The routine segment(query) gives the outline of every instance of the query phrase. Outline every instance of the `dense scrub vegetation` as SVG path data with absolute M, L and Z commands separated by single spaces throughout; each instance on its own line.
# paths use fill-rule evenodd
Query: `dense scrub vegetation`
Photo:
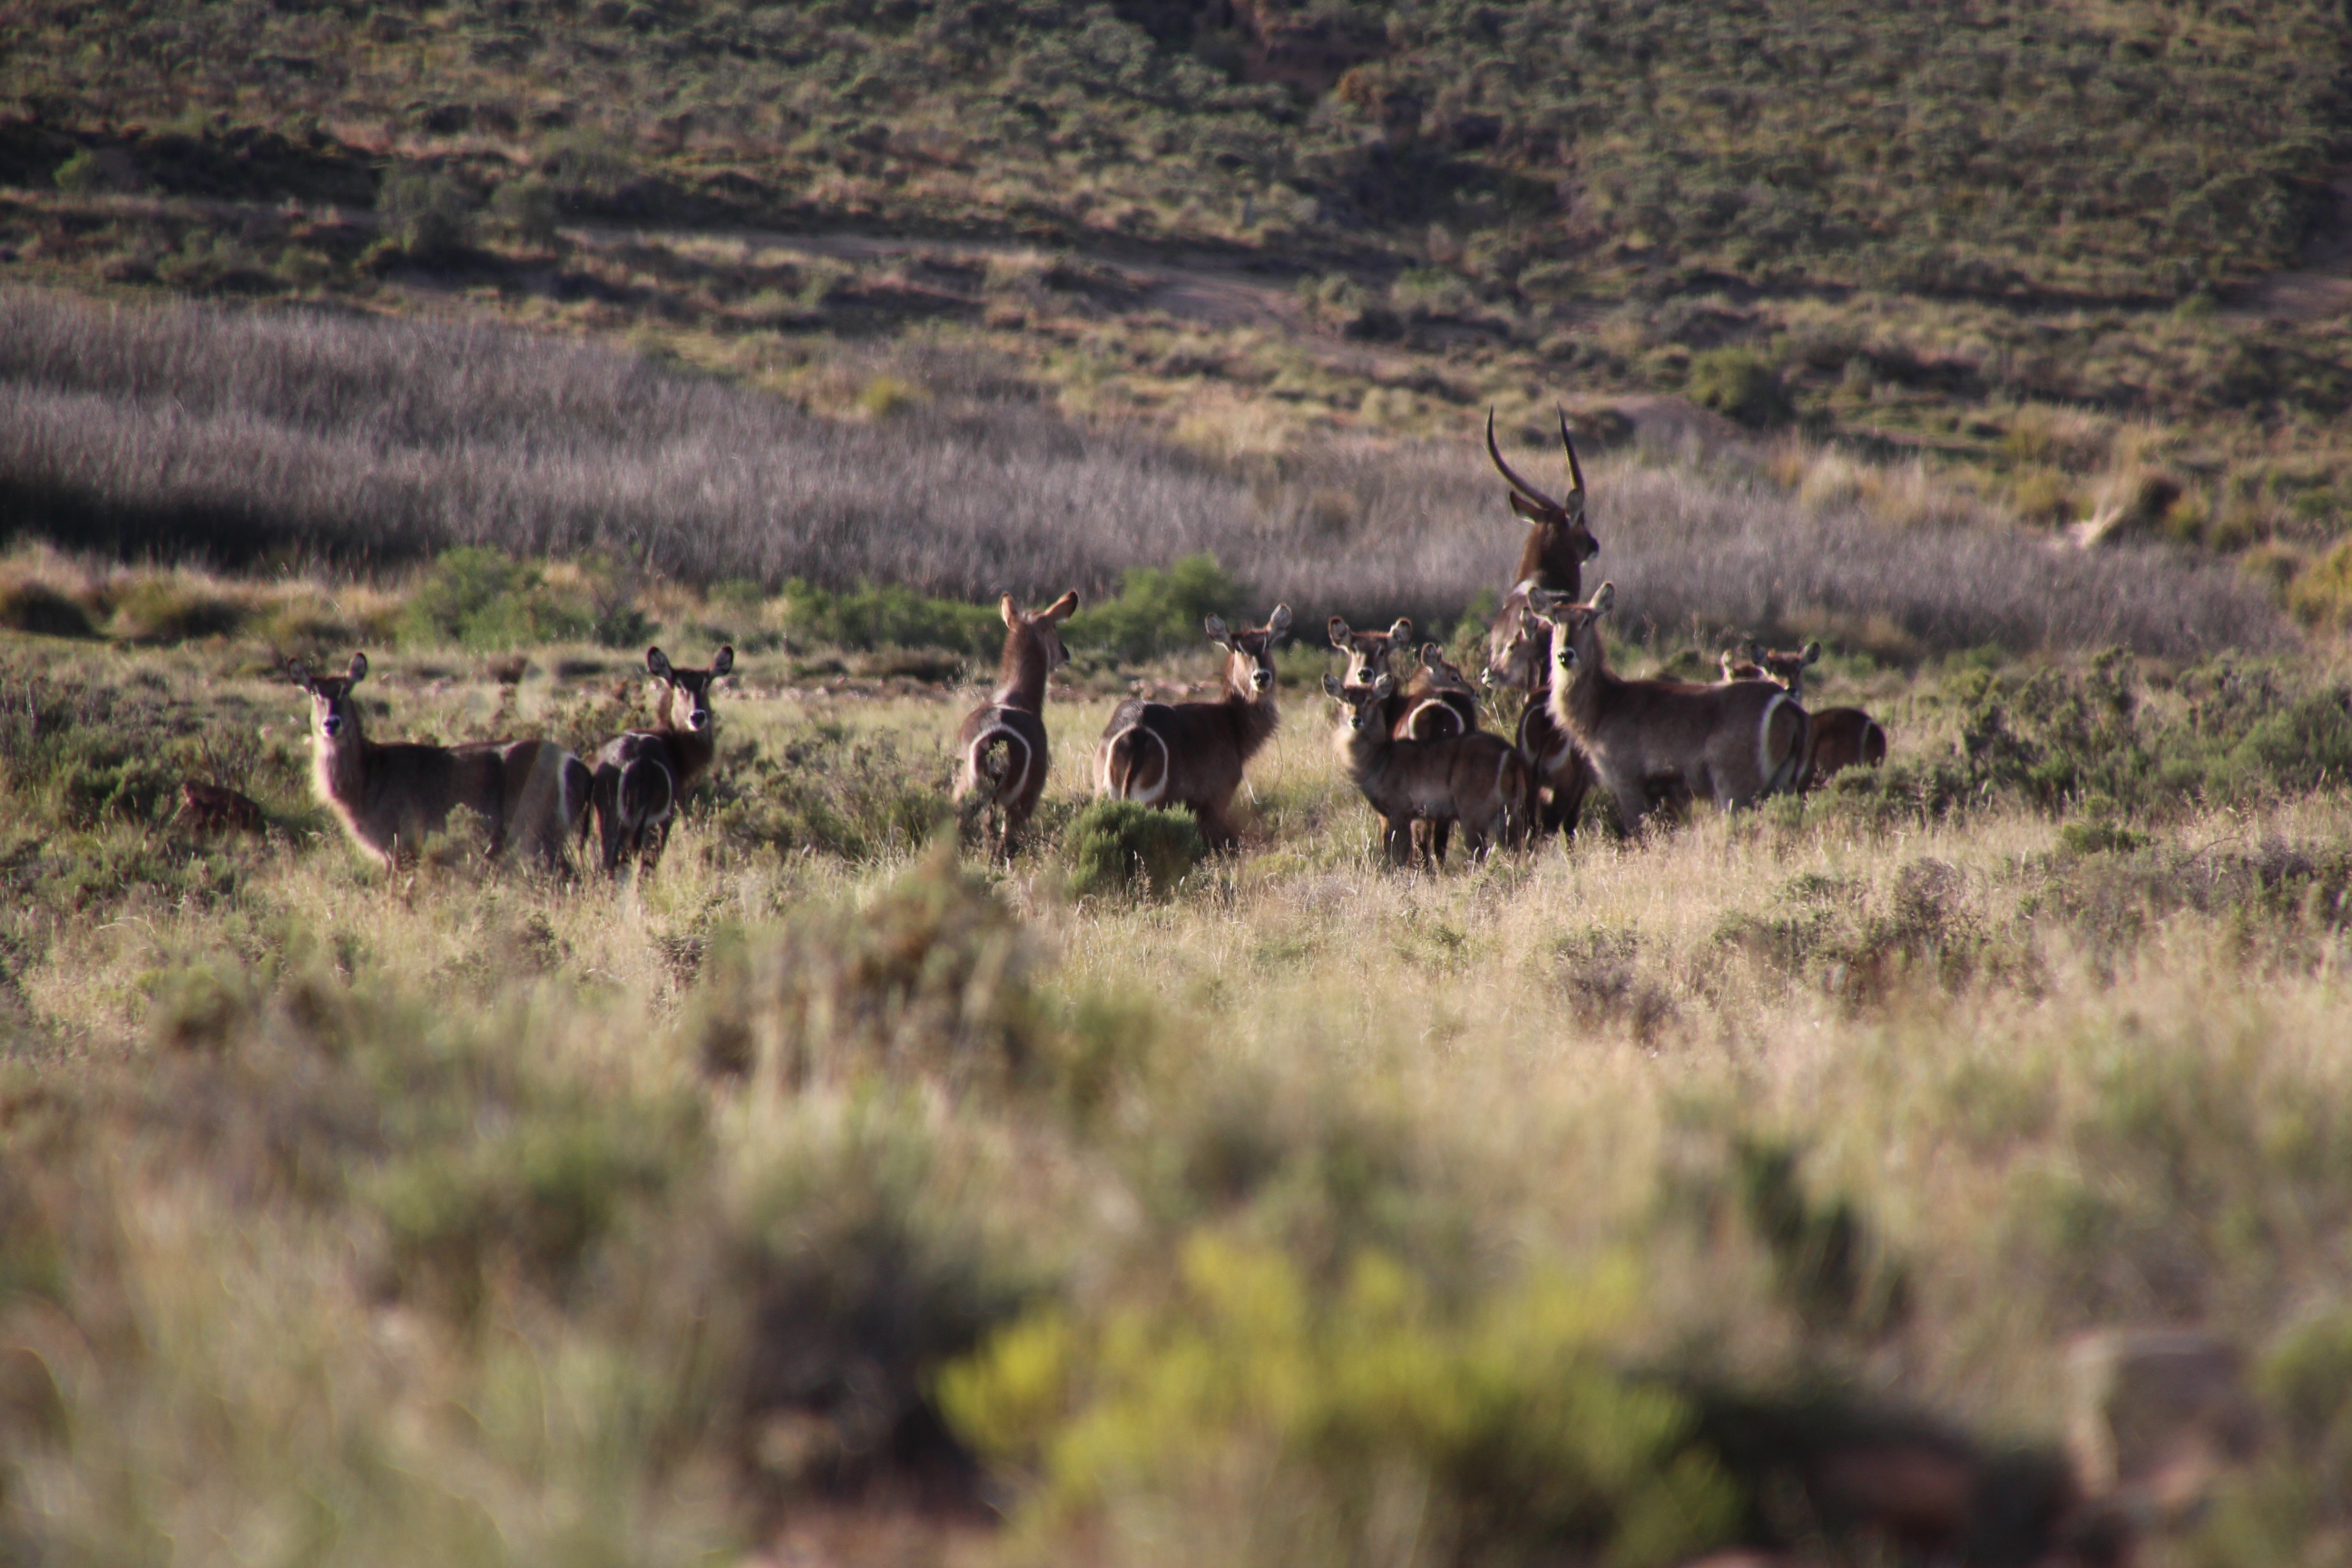
M 2352 921 L 2352 715 L 2341 680 L 2308 665 L 1949 660 L 1913 677 L 1833 658 L 1822 690 L 1887 716 L 1897 751 L 1885 776 L 1621 849 L 1604 837 L 1436 879 L 1378 870 L 1372 832 L 1293 672 L 1244 852 L 1203 859 L 1167 813 L 1076 809 L 1092 734 L 1124 680 L 1055 690 L 1056 772 L 1029 862 L 979 875 L 940 842 L 956 704 L 931 691 L 885 701 L 808 684 L 809 654 L 747 652 L 720 698 L 722 765 L 656 874 L 615 889 L 484 866 L 460 834 L 388 882 L 310 798 L 299 698 L 241 635 L 156 649 L 16 637 L 0 645 L 0 1540 L 32 1554 L 192 1538 L 217 1518 L 299 1518 L 325 1562 L 422 1550 L 510 1558 L 593 1550 L 660 1563 L 765 1542 L 835 1562 L 981 1553 L 974 1500 L 1009 1504 L 1023 1560 L 1357 1562 L 1413 1521 L 1412 1563 L 1479 1563 L 1566 1552 L 1658 1565 L 1725 1540 L 1829 1542 L 1864 1557 L 1885 1542 L 1803 1522 L 1804 1444 L 1845 1431 L 1975 1429 L 2013 1499 L 2055 1470 L 2063 1347 L 2078 1329 L 2148 1321 L 2204 1322 L 2246 1348 L 2278 1437 L 2154 1559 L 2215 1567 L 2320 1561 L 2344 1518 L 2324 1467 L 2351 1408 L 2336 1257 L 2347 1237 L 2341 976 Z M 470 655 L 421 648 L 380 658 L 369 722 L 384 739 L 542 730 L 576 741 L 628 721 L 627 658 L 573 643 L 475 679 Z M 193 773 L 253 794 L 264 831 L 214 837 L 177 809 L 173 781 Z M 1972 1525 L 1992 1562 L 2048 1543 L 2053 1517 L 2025 1507 Z M 648 633 L 682 648 L 728 606 L 672 595 Z
M 2336 170 L 2345 157 L 2344 19 L 2320 0 L 2263 7 L 1777 0 L 1746 7 L 1558 0 L 1501 11 L 1441 0 L 1361 5 L 1025 3 L 782 8 L 696 3 L 551 11 L 501 4 L 404 11 L 147 4 L 86 38 L 75 7 L 25 6 L 0 76 L 0 245 L 35 276 L 119 289 L 354 300 L 401 311 L 465 310 L 618 336 L 821 407 L 868 416 L 922 403 L 923 377 L 836 375 L 843 342 L 909 333 L 987 343 L 1081 417 L 1139 415 L 1201 447 L 1283 451 L 1300 432 L 1453 433 L 1482 402 L 1536 416 L 1565 385 L 1590 401 L 1684 395 L 1746 427 L 1797 426 L 1873 458 L 1919 458 L 2031 523 L 2091 520 L 2238 556 L 2319 624 L 2347 613 L 2322 568 L 2347 518 L 2338 435 L 2352 385 Z

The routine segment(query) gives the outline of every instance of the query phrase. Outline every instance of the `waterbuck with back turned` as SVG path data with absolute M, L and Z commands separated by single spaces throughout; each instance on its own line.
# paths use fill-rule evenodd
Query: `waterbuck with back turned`
M 1710 683 L 1625 679 L 1608 669 L 1599 624 L 1614 605 L 1614 584 L 1604 583 L 1587 605 L 1538 587 L 1528 594 L 1529 612 L 1549 626 L 1553 668 L 1549 701 L 1553 721 L 1591 756 L 1601 783 L 1616 797 L 1622 830 L 1637 832 L 1654 800 L 1681 789 L 1730 809 L 1794 787 L 1804 763 L 1809 729 L 1807 715 L 1790 692 L 1766 679 Z
M 1810 710 L 1811 749 L 1798 783 L 1800 790 L 1810 792 L 1833 774 L 1851 767 L 1881 765 L 1887 755 L 1887 735 L 1883 726 L 1865 710 L 1852 707 Z M 1816 641 L 1797 651 L 1771 650 L 1759 641 L 1749 645 L 1749 658 L 1741 661 L 1729 650 L 1721 655 L 1725 679 L 1762 679 L 1779 683 L 1801 703 L 1804 670 L 1820 660 L 1822 647 Z
M 1230 630 L 1222 617 L 1212 616 L 1203 622 L 1207 638 L 1224 650 L 1223 700 L 1169 704 L 1129 699 L 1114 710 L 1096 756 L 1097 794 L 1149 805 L 1184 805 L 1198 817 L 1203 839 L 1213 848 L 1230 847 L 1239 839 L 1231 819 L 1232 798 L 1244 781 L 1245 764 L 1272 736 L 1279 723 L 1272 649 L 1287 632 L 1293 616 L 1287 605 L 1278 605 L 1264 627 Z
M 1524 840 L 1533 806 L 1535 782 L 1529 763 L 1515 746 L 1491 732 L 1474 731 L 1429 741 L 1402 740 L 1392 733 L 1384 708 L 1395 690 L 1394 676 L 1383 672 L 1369 687 L 1350 688 L 1327 673 L 1324 689 L 1342 710 L 1333 743 L 1349 773 L 1381 821 L 1384 855 L 1396 865 L 1416 858 L 1434 869 L 1444 865 L 1445 836 L 1433 832 L 1425 844 L 1407 832 L 1417 823 L 1440 827 L 1459 821 L 1473 857 L 1483 858 L 1493 843 L 1517 848 Z
M 1536 621 L 1528 608 L 1528 594 L 1536 587 L 1580 598 L 1582 565 L 1598 554 L 1599 545 L 1586 521 L 1585 481 L 1564 413 L 1559 415 L 1559 434 L 1573 481 L 1564 499 L 1556 500 L 1511 468 L 1499 453 L 1491 409 L 1486 435 L 1490 461 L 1508 484 L 1513 514 L 1530 525 L 1516 574 L 1490 629 L 1486 682 L 1527 694 L 1515 740 L 1536 770 L 1539 784 L 1537 828 L 1572 838 L 1595 773 L 1572 737 L 1552 721 L 1549 699 L 1551 667 L 1549 627 Z
M 646 665 L 655 718 L 653 729 L 625 732 L 606 742 L 598 754 L 590 787 L 604 872 L 616 876 L 624 854 L 639 856 L 641 870 L 658 863 L 677 812 L 689 789 L 709 772 L 717 755 L 716 720 L 709 700 L 712 682 L 732 671 L 732 646 L 722 646 L 710 666 L 701 669 L 675 668 L 658 646 L 647 649 Z
M 446 831 L 451 813 L 461 807 L 479 816 L 488 826 L 488 853 L 495 858 L 511 842 L 525 845 L 549 869 L 562 870 L 569 825 L 578 810 L 566 784 L 577 775 L 577 759 L 557 742 L 543 740 L 494 741 L 447 747 L 417 743 L 377 743 L 365 737 L 360 704 L 352 692 L 370 668 L 364 653 L 355 653 L 343 676 L 315 676 L 299 659 L 285 666 L 290 679 L 311 700 L 314 788 L 358 845 L 381 859 L 388 872 L 416 853 L 427 837 Z
M 991 857 L 1009 858 L 1017 835 L 1032 816 L 1045 784 L 1049 767 L 1048 741 L 1041 715 L 1049 675 L 1069 658 L 1059 626 L 1078 606 L 1078 595 L 1073 588 L 1045 608 L 1024 615 L 1009 594 L 1003 596 L 999 609 L 1007 629 L 1002 654 L 999 683 L 988 702 L 973 710 L 964 720 L 956 741 L 961 766 L 955 798 L 967 823 L 985 813 Z

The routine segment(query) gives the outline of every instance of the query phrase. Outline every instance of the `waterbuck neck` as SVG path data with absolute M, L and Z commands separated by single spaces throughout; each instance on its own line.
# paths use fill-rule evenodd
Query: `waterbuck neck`
M 1223 706 L 1233 730 L 1237 758 L 1245 764 L 1268 741 L 1278 727 L 1280 715 L 1272 689 L 1254 698 L 1229 689 Z
M 1036 634 L 1025 626 L 1008 627 L 1000 663 L 1000 679 L 992 700 L 998 705 L 1040 714 L 1051 666 L 1048 653 Z
M 1514 578 L 1514 584 L 1534 581 L 1538 587 L 1563 594 L 1573 599 L 1581 597 L 1580 579 L 1583 552 L 1575 529 L 1562 524 L 1531 522 Z
M 1589 742 L 1598 731 L 1602 712 L 1614 692 L 1626 683 L 1608 669 L 1597 626 L 1583 645 L 1577 647 L 1578 658 L 1564 688 L 1558 679 L 1557 654 L 1551 666 L 1550 689 L 1548 700 L 1555 723 L 1580 741 Z

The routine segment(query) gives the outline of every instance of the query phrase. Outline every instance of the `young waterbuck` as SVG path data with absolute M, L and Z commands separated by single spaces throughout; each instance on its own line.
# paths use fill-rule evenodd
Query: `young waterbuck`
M 1809 793 L 1832 775 L 1851 767 L 1881 765 L 1887 755 L 1887 736 L 1883 726 L 1861 708 L 1843 707 L 1810 710 L 1811 750 L 1797 787 Z M 1798 651 L 1776 651 L 1759 642 L 1750 643 L 1748 658 L 1743 661 L 1729 650 L 1720 657 L 1726 680 L 1764 679 L 1779 683 L 1801 703 L 1804 670 L 1821 658 L 1821 643 L 1813 642 Z
M 1402 617 L 1384 631 L 1354 632 L 1341 616 L 1332 616 L 1328 624 L 1330 641 L 1347 658 L 1341 685 L 1351 692 L 1368 687 L 1382 671 L 1399 675 L 1400 684 L 1388 701 L 1391 728 L 1398 739 L 1435 739 L 1477 728 L 1477 694 L 1457 668 L 1445 661 L 1435 644 L 1423 644 L 1417 658 L 1406 663 L 1413 649 L 1413 623 Z
M 1515 849 L 1523 842 L 1533 805 L 1534 777 L 1528 763 L 1514 745 L 1487 731 L 1473 731 L 1427 742 L 1397 738 L 1385 717 L 1385 705 L 1395 691 L 1394 677 L 1382 672 L 1370 686 L 1352 689 L 1327 673 L 1324 689 L 1341 706 L 1341 720 L 1334 732 L 1335 751 L 1381 822 L 1383 852 L 1396 865 L 1418 858 L 1433 869 L 1443 866 L 1446 845 L 1443 834 L 1433 834 L 1426 847 L 1412 839 L 1407 829 L 1420 822 L 1440 826 L 1460 821 L 1470 853 L 1482 859 L 1495 842 Z
M 1605 582 L 1587 605 L 1537 587 L 1528 595 L 1529 611 L 1550 627 L 1553 670 L 1549 702 L 1553 721 L 1590 754 L 1601 782 L 1616 798 L 1623 831 L 1637 831 L 1654 798 L 1683 789 L 1730 809 L 1794 786 L 1804 763 L 1809 729 L 1807 714 L 1790 693 L 1769 681 L 1744 680 L 1718 684 L 1625 679 L 1608 670 L 1599 624 L 1614 605 L 1614 585 Z
M 1097 795 L 1152 805 L 1185 805 L 1198 817 L 1203 837 L 1212 848 L 1229 847 L 1238 840 L 1230 816 L 1232 797 L 1243 782 L 1245 765 L 1273 734 L 1278 723 L 1272 648 L 1289 630 L 1292 611 L 1279 604 L 1264 627 L 1231 631 L 1221 617 L 1212 616 L 1203 623 L 1207 637 L 1225 651 L 1223 700 L 1166 704 L 1130 699 L 1119 704 L 1105 728 L 1096 763 Z
M 286 666 L 290 679 L 311 699 L 314 788 L 356 843 L 394 871 L 403 857 L 413 857 L 427 837 L 446 830 L 451 813 L 463 806 L 488 824 L 489 855 L 496 858 L 510 843 L 522 843 L 551 869 L 562 870 L 568 827 L 577 810 L 566 783 L 576 775 L 577 759 L 551 741 L 496 741 L 446 747 L 412 743 L 376 743 L 365 738 L 360 705 L 351 694 L 370 668 L 364 653 L 355 653 L 343 676 L 313 676 L 299 659 Z
M 956 794 L 959 808 L 967 823 L 985 813 L 992 857 L 1009 858 L 1017 836 L 1032 816 L 1045 783 L 1049 766 L 1048 740 L 1041 716 L 1048 676 L 1068 659 L 1059 626 L 1078 606 L 1078 595 L 1074 588 L 1044 609 L 1023 615 L 1010 594 L 1002 597 L 1000 610 L 1007 629 L 1002 655 L 999 684 L 988 702 L 973 710 L 964 720 L 956 742 L 961 765 Z
M 1549 702 L 1549 627 L 1535 621 L 1528 606 L 1528 594 L 1536 587 L 1580 598 L 1582 565 L 1600 550 L 1585 517 L 1585 481 L 1563 412 L 1559 416 L 1559 431 L 1573 485 L 1563 500 L 1554 500 L 1507 465 L 1495 440 L 1491 409 L 1486 435 L 1490 459 L 1509 486 L 1513 514 L 1530 524 L 1517 571 L 1490 630 L 1486 684 L 1522 691 L 1526 698 L 1515 739 L 1536 770 L 1539 787 L 1536 826 L 1571 840 L 1595 775 L 1591 765 L 1572 737 L 1552 721 Z
M 652 730 L 625 732 L 606 742 L 598 753 L 589 791 L 601 847 L 601 864 L 606 875 L 616 875 L 624 854 L 636 855 L 646 868 L 658 862 L 677 809 L 688 790 L 710 770 L 716 755 L 715 717 L 709 702 L 711 683 L 732 671 L 732 646 L 723 646 L 709 667 L 700 669 L 675 668 L 658 647 L 649 648 L 646 658 L 655 718 Z M 588 826 L 583 816 L 580 828 L 584 838 Z

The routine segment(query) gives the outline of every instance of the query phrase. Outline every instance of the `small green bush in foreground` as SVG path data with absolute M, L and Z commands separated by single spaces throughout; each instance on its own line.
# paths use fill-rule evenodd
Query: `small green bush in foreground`
M 1150 807 L 1130 801 L 1106 800 L 1091 803 L 1078 815 L 1064 840 L 1072 868 L 1070 892 L 1076 897 L 1133 890 L 1164 898 L 1205 856 L 1208 850 L 1194 817 L 1181 810 Z

